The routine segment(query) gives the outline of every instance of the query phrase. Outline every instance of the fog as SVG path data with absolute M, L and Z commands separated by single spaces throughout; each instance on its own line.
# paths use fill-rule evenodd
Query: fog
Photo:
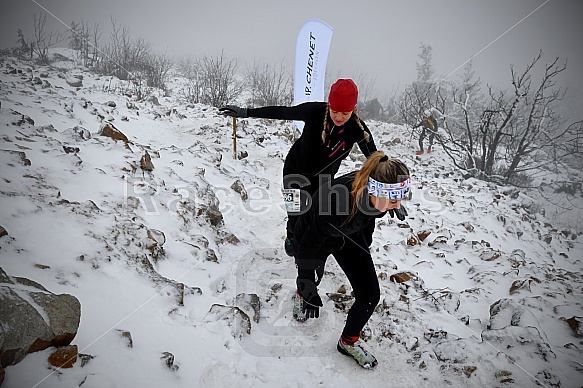
M 293 70 L 296 34 L 301 25 L 310 18 L 321 19 L 334 28 L 327 69 L 328 77 L 353 77 L 357 74 L 365 74 L 377 84 L 376 94 L 382 102 L 403 90 L 405 85 L 416 79 L 416 64 L 422 43 L 432 47 L 435 76 L 441 79 L 456 80 L 462 73 L 464 64 L 471 60 L 475 71 L 483 83 L 506 89 L 510 85 L 510 65 L 519 72 L 543 50 L 541 65 L 552 62 L 556 57 L 561 57 L 560 63 L 567 61 L 567 70 L 561 74 L 559 82 L 569 88 L 562 110 L 574 118 L 581 119 L 580 109 L 583 98 L 583 55 L 582 45 L 583 25 L 580 20 L 583 4 L 580 0 L 497 0 L 483 1 L 447 0 L 436 1 L 426 0 L 394 1 L 385 0 L 337 1 L 296 1 L 292 2 L 251 0 L 245 1 L 226 0 L 218 1 L 169 0 L 164 2 L 148 0 L 100 1 L 78 0 L 2 0 L 0 48 L 16 47 L 18 27 L 31 39 L 33 32 L 33 15 L 47 12 L 47 30 L 56 29 L 62 31 L 73 21 L 84 21 L 102 26 L 102 43 L 109 38 L 112 17 L 118 26 L 127 27 L 133 36 L 144 38 L 156 51 L 175 58 L 184 57 L 214 56 L 222 51 L 228 58 L 236 58 L 251 64 L 256 60 L 264 60 Z

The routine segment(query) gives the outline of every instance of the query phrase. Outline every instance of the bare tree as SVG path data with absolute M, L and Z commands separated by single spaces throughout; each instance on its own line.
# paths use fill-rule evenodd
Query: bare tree
M 198 63 L 194 60 L 189 57 L 185 57 L 180 59 L 177 64 L 177 68 L 179 73 L 186 79 L 186 85 L 181 89 L 180 93 L 184 99 L 188 102 L 193 103 L 199 103 L 201 99 L 201 91 L 198 74 L 199 74 Z
M 173 65 L 172 61 L 170 60 L 168 56 L 161 54 L 157 54 L 151 53 L 147 58 L 145 67 L 143 70 L 143 74 L 146 80 L 148 86 L 162 89 L 166 91 L 166 81 L 168 77 L 168 74 Z
M 279 68 L 263 61 L 254 61 L 253 66 L 247 68 L 245 76 L 246 82 L 251 92 L 251 96 L 247 102 L 247 106 L 259 106 L 290 105 L 293 100 L 292 76 L 285 69 L 281 61 Z
M 100 51 L 100 56 L 96 68 L 104 74 L 111 75 L 123 80 L 128 80 L 132 86 L 128 92 L 136 95 L 138 99 L 144 99 L 153 93 L 152 88 L 165 89 L 167 77 L 172 64 L 170 59 L 164 55 L 153 53 L 149 44 L 141 37 L 132 37 L 127 27 L 119 27 L 112 18 L 113 29 L 110 41 Z
M 564 128 L 565 120 L 556 113 L 557 104 L 562 100 L 565 92 L 563 88 L 556 88 L 556 79 L 566 68 L 565 64 L 559 65 L 559 57 L 544 67 L 544 72 L 540 81 L 535 83 L 532 79 L 533 70 L 543 55 L 541 51 L 522 72 L 518 72 L 511 66 L 512 89 L 508 91 L 496 91 L 489 86 L 487 99 L 480 110 L 468 108 L 472 100 L 470 96 L 476 92 L 477 83 L 469 83 L 454 93 L 454 106 L 457 111 L 458 120 L 448 122 L 447 136 L 438 139 L 456 166 L 478 177 L 506 184 L 525 185 L 532 173 L 543 168 L 558 168 L 566 163 L 571 163 L 583 156 L 581 138 L 582 121 L 578 121 Z
M 209 57 L 205 56 L 197 61 L 198 81 L 198 85 L 200 92 L 200 102 L 206 104 L 216 107 L 222 106 L 237 99 L 243 91 L 243 82 L 236 78 L 238 67 L 237 59 L 227 59 L 222 50 L 221 53 L 215 57 Z
M 97 59 L 98 51 L 98 42 L 101 35 L 99 26 L 96 22 L 91 30 L 88 22 L 82 20 L 79 22 L 72 22 L 69 30 L 70 34 L 69 39 L 69 47 L 79 52 L 81 63 L 85 66 L 92 66 Z
M 125 27 L 119 27 L 112 18 L 112 32 L 110 40 L 102 49 L 102 54 L 99 61 L 98 68 L 102 73 L 115 76 L 122 80 L 136 79 L 140 80 L 141 76 L 139 72 L 144 69 L 148 57 L 150 53 L 150 45 L 141 38 L 136 38 L 132 37 L 129 30 Z
M 18 38 L 17 42 L 20 46 L 13 50 L 13 54 L 17 57 L 22 59 L 26 58 L 31 59 L 33 58 L 33 52 L 32 48 L 33 46 L 33 42 L 26 39 L 21 29 L 17 29 L 17 34 Z
M 46 23 L 46 14 L 42 13 L 38 17 L 35 13 L 33 16 L 34 30 L 34 38 L 31 47 L 32 52 L 37 56 L 39 62 L 45 64 L 49 64 L 49 49 L 63 40 L 62 34 L 54 31 L 48 32 L 45 31 Z
M 433 83 L 432 79 L 434 75 L 434 71 L 432 63 L 432 46 L 421 43 L 419 56 L 420 62 L 416 62 L 417 74 L 417 80 L 411 84 L 407 86 L 399 99 L 397 103 L 399 113 L 404 123 L 412 125 L 419 120 L 422 111 L 431 107 L 436 106 L 437 100 L 437 89 Z

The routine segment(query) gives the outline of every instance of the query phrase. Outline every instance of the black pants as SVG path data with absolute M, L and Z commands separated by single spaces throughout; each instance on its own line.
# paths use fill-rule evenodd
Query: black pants
M 434 140 L 435 134 L 435 132 L 433 130 L 423 127 L 422 131 L 419 137 L 419 144 L 420 150 L 423 150 L 423 141 L 427 135 L 426 136 L 426 131 L 429 131 L 429 148 L 431 148 Z
M 380 290 L 376 271 L 368 247 L 365 247 L 364 239 L 360 233 L 357 237 L 353 235 L 345 237 L 345 244 L 340 250 L 333 253 L 333 255 L 347 277 L 354 292 L 355 301 L 349 311 L 343 333 L 348 336 L 359 336 L 361 331 L 370 318 L 380 299 Z
M 332 254 L 343 271 L 345 273 L 354 292 L 355 300 L 348 313 L 347 319 L 342 334 L 353 337 L 358 337 L 361 331 L 370 318 L 380 299 L 380 289 L 376 272 L 371 255 L 361 234 L 357 235 L 351 235 L 343 237 L 345 241 L 343 246 Z M 315 273 L 319 273 L 318 279 L 323 273 L 326 257 L 309 259 L 302 264 L 303 270 L 298 270 L 298 278 L 315 280 Z

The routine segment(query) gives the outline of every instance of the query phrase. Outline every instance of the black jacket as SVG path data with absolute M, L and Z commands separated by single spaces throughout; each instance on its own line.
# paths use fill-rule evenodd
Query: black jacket
M 301 262 L 307 262 L 311 259 L 325 260 L 328 255 L 342 248 L 348 238 L 367 250 L 372 242 L 372 237 L 375 226 L 375 219 L 385 216 L 386 212 L 381 212 L 374 208 L 370 202 L 367 189 L 365 189 L 361 202 L 354 217 L 350 219 L 350 213 L 353 202 L 350 193 L 356 173 L 352 172 L 332 180 L 320 187 L 312 197 L 312 203 L 310 209 L 305 213 L 301 215 L 295 226 L 294 233 L 295 237 L 294 241 L 297 265 L 301 268 Z
M 353 115 L 342 127 L 335 127 L 329 116 L 327 121 L 328 125 L 326 140 L 323 145 L 321 136 L 324 125 L 324 119 L 327 102 L 306 102 L 292 107 L 276 106 L 257 108 L 249 108 L 247 112 L 249 117 L 301 121 L 305 123 L 301 136 L 292 146 L 286 158 L 283 172 L 284 176 L 291 174 L 300 174 L 306 176 L 311 182 L 315 182 L 318 175 L 327 174 L 334 176 L 338 171 L 342 161 L 347 157 L 354 144 L 357 142 L 363 154 L 368 157 L 377 150 L 370 131 L 362 120 L 361 123 L 365 131 L 369 133 L 369 142 L 365 140 L 363 132 Z

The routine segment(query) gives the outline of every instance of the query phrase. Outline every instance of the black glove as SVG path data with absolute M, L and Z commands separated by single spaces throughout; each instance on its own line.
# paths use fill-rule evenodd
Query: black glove
M 306 313 L 306 318 L 319 318 L 319 307 L 323 306 L 322 300 L 318 294 L 316 285 L 314 281 L 307 279 L 302 279 L 298 278 L 296 284 L 297 282 L 297 289 L 303 299 L 304 305 L 304 310 Z
M 232 105 L 227 105 L 224 107 L 219 108 L 219 113 L 220 113 L 225 116 L 237 117 L 238 118 L 247 118 L 248 116 L 247 112 L 247 108 L 243 108 Z
M 396 217 L 394 216 L 396 215 L 399 220 L 402 221 L 406 218 L 404 217 L 409 215 L 408 214 L 404 206 L 402 205 L 397 209 L 390 209 L 388 210 L 391 217 L 392 218 Z

